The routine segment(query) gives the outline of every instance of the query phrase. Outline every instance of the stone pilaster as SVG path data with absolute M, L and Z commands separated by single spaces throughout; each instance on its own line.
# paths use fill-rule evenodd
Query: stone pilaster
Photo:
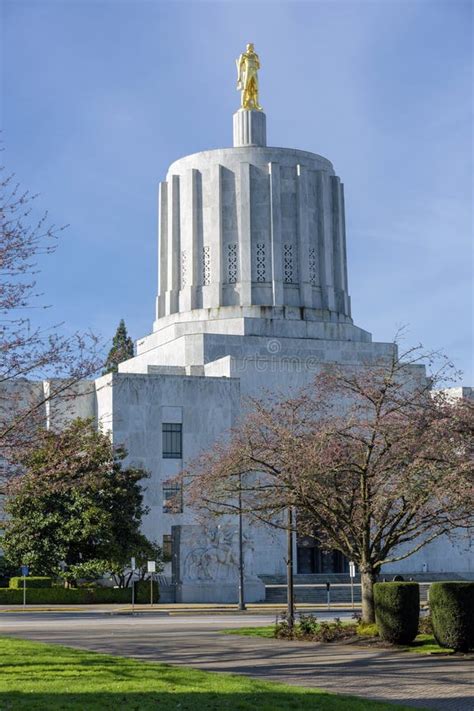
M 196 289 L 194 276 L 195 272 L 195 247 L 198 241 L 198 217 L 199 213 L 197 208 L 198 196 L 198 182 L 199 172 L 195 169 L 189 169 L 182 178 L 183 186 L 182 195 L 180 195 L 180 218 L 181 223 L 180 246 L 180 297 L 179 301 L 180 311 L 188 311 L 196 307 L 197 303 L 195 296 Z
M 280 167 L 278 163 L 269 163 L 270 189 L 270 214 L 271 236 L 272 268 L 272 280 L 273 306 L 282 306 L 284 302 L 283 279 L 282 250 L 281 227 L 281 198 L 280 175 Z
M 178 175 L 172 175 L 168 185 L 168 240 L 167 269 L 166 314 L 179 312 L 180 267 L 180 179 Z
M 165 295 L 167 288 L 167 260 L 168 238 L 168 229 L 167 182 L 162 182 L 159 184 L 158 203 L 158 228 L 159 250 L 158 262 L 159 276 L 159 295 L 157 299 L 157 318 L 163 317 L 166 313 Z
M 334 282 L 336 290 L 336 297 L 339 301 L 337 308 L 344 313 L 348 314 L 348 306 L 346 297 L 347 293 L 346 257 L 345 250 L 344 219 L 344 206 L 340 179 L 336 176 L 331 176 L 332 190 L 333 226 L 334 273 Z
M 340 209 L 340 200 L 339 179 L 335 176 L 331 176 L 331 183 L 332 210 L 333 222 L 333 252 L 334 274 L 334 284 L 336 289 L 341 290 L 344 282 L 342 252 L 342 229 Z
M 321 171 L 317 175 L 318 195 L 317 199 L 318 205 L 318 222 L 320 243 L 321 265 L 321 278 L 323 307 L 330 311 L 334 311 L 335 307 L 334 276 L 333 241 L 332 197 L 330 187 L 330 177 L 326 173 Z
M 250 163 L 240 163 L 239 198 L 238 204 L 239 214 L 239 231 L 240 287 L 240 306 L 247 306 L 252 304 L 252 271 L 251 258 L 252 252 L 251 245 L 250 194 Z
M 343 248 L 344 279 L 345 302 L 347 315 L 351 317 L 351 307 L 348 284 L 348 268 L 347 253 L 346 234 L 345 211 L 344 185 L 341 181 L 340 187 L 342 226 Z
M 216 164 L 211 167 L 211 188 L 213 199 L 210 209 L 210 231 L 208 243 L 210 249 L 209 253 L 211 280 L 209 285 L 205 289 L 205 294 L 203 294 L 203 307 L 213 307 L 218 308 L 221 304 L 222 272 L 222 165 Z
M 300 304 L 304 307 L 311 307 L 312 303 L 312 292 L 309 273 L 309 236 L 308 213 L 308 178 L 306 169 L 302 165 L 297 165 L 297 228 L 297 235 L 299 266 L 299 274 Z

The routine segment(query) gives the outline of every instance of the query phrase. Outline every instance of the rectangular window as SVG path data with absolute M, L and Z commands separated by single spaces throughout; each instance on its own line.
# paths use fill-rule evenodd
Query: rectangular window
M 182 459 L 182 423 L 162 423 L 162 457 L 165 458 Z
M 172 536 L 169 534 L 164 534 L 163 537 L 162 547 L 163 557 L 165 561 L 170 561 L 172 556 Z
M 179 483 L 171 482 L 173 483 L 165 482 L 163 484 L 163 513 L 182 513 L 183 509 L 182 491 L 182 487 Z

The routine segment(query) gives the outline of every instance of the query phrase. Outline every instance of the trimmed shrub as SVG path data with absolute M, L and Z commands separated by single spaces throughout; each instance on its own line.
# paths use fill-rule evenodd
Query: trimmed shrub
M 48 577 L 40 576 L 26 576 L 26 587 L 28 589 L 37 589 L 52 588 L 52 578 Z M 25 578 L 21 577 L 11 577 L 9 583 L 9 587 L 15 589 L 23 589 L 23 582 Z
M 415 639 L 418 630 L 420 599 L 418 582 L 390 582 L 388 583 L 375 583 L 374 588 L 375 614 L 377 627 L 379 634 L 382 639 L 394 644 L 408 644 Z
M 72 604 L 130 604 L 132 599 L 132 587 L 126 588 L 85 587 L 77 588 L 52 587 L 48 588 L 27 588 L 26 600 L 27 604 Z M 0 605 L 14 605 L 23 603 L 23 587 L 11 587 L 9 588 L 0 588 Z M 141 581 L 136 583 L 135 600 L 136 604 L 150 604 L 150 581 Z M 153 587 L 153 602 L 157 603 L 160 599 L 158 585 L 154 580 Z
M 457 651 L 465 652 L 474 647 L 474 582 L 461 581 L 457 582 L 438 582 L 431 585 L 429 593 L 429 599 L 434 636 L 440 646 L 452 648 Z

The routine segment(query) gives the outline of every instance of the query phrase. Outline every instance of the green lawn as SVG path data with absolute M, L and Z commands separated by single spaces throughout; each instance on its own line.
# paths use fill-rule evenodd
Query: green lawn
M 243 676 L 207 672 L 150 662 L 140 662 L 125 658 L 10 638 L 0 637 L 0 711 L 55 711 L 62 709 L 69 711 L 101 711 L 108 709 L 134 711 L 224 711 L 228 709 L 240 711 L 358 711 L 393 711 L 398 708 L 410 711 L 407 707 L 330 694 L 321 690 L 297 687 L 251 679 Z
M 441 647 L 436 641 L 433 635 L 425 634 L 419 634 L 411 646 L 403 648 L 407 651 L 415 653 L 444 654 L 449 654 L 453 652 L 453 649 Z
M 222 630 L 220 633 L 230 635 L 239 635 L 268 638 L 274 638 L 274 624 L 269 626 L 253 627 L 244 627 L 233 629 Z
M 221 634 L 232 635 L 240 635 L 256 637 L 270 638 L 274 638 L 275 625 L 270 625 L 268 626 L 244 627 L 240 628 L 221 630 Z M 343 626 L 345 624 L 347 625 L 351 623 L 347 622 L 343 622 Z
M 404 651 L 421 654 L 449 654 L 454 651 L 448 648 L 444 648 L 438 645 L 433 635 L 423 634 L 419 634 L 411 646 L 394 646 L 393 649 L 397 651 Z M 274 625 L 269 626 L 253 627 L 223 630 L 222 634 L 251 636 L 269 638 L 274 638 Z M 367 636 L 362 632 L 361 639 Z

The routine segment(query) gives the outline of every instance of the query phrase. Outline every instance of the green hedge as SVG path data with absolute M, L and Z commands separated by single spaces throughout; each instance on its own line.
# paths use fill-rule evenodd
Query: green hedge
M 381 638 L 394 644 L 408 644 L 415 639 L 418 630 L 420 599 L 418 582 L 390 582 L 388 583 L 375 583 L 374 588 L 375 614 L 377 627 Z
M 26 578 L 20 577 L 14 577 L 10 578 L 9 585 L 10 588 L 19 589 L 23 589 L 23 581 L 26 580 L 26 589 L 37 589 L 52 588 L 52 578 L 48 577 L 40 576 L 27 576 Z
M 80 604 L 111 603 L 130 604 L 132 597 L 131 588 L 71 588 L 53 587 L 51 588 L 33 588 L 27 589 L 26 598 L 26 604 Z M 19 588 L 0 588 L 0 605 L 10 605 L 23 604 L 23 590 Z M 136 604 L 150 604 L 150 590 L 149 581 L 136 584 Z M 159 601 L 158 585 L 154 582 L 154 603 Z
M 135 585 L 135 590 L 136 602 L 139 604 L 149 604 L 151 596 L 150 585 L 149 579 L 148 581 L 138 581 Z M 156 581 L 153 581 L 153 602 L 158 603 L 160 598 L 158 585 Z
M 83 604 L 106 603 L 129 603 L 131 600 L 131 589 L 101 588 L 71 588 L 53 587 L 49 589 L 27 589 L 26 598 L 26 604 Z M 23 590 L 10 588 L 0 589 L 0 605 L 14 605 L 23 603 Z
M 474 647 L 474 582 L 439 582 L 431 584 L 429 592 L 429 601 L 434 637 L 441 646 L 465 652 Z

